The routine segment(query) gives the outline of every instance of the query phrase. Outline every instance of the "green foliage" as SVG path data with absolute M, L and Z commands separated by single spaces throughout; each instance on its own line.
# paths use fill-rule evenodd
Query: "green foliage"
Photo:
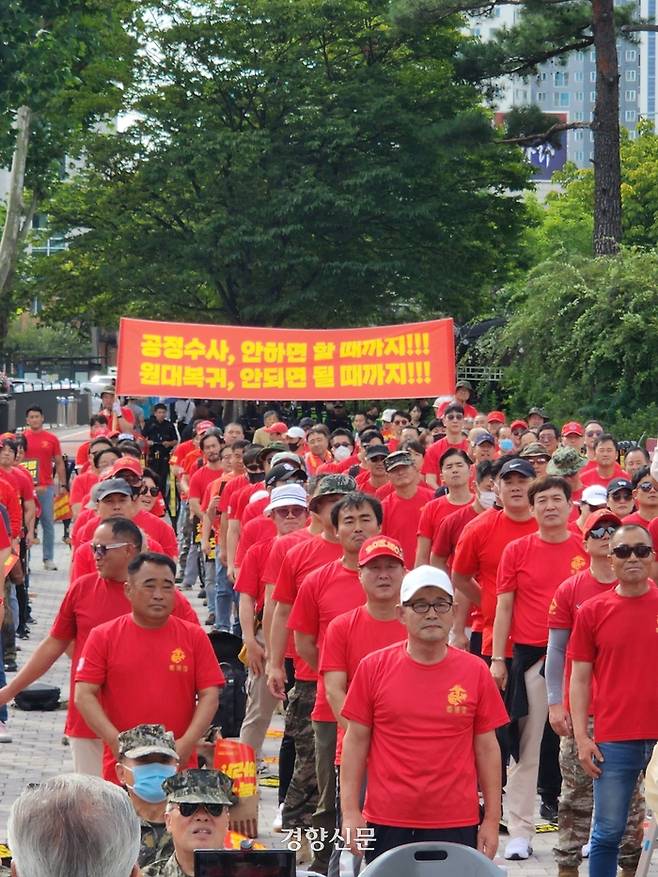
M 157 317 L 274 325 L 350 325 L 448 313 L 464 319 L 479 311 L 485 286 L 502 284 L 515 260 L 517 238 L 526 213 L 519 199 L 508 194 L 524 187 L 528 172 L 517 149 L 500 147 L 476 89 L 454 77 L 464 40 L 453 16 L 417 31 L 403 31 L 390 23 L 388 0 L 201 0 L 193 5 L 165 0 L 144 37 L 149 47 L 143 78 L 135 87 L 136 122 L 120 137 L 96 136 L 87 143 L 87 167 L 58 193 L 50 208 L 53 226 L 64 230 L 81 227 L 86 233 L 71 236 L 68 252 L 36 262 L 25 271 L 27 289 L 37 288 L 47 300 L 47 315 L 58 320 L 75 311 L 106 323 L 126 313 Z
M 652 426 L 655 434 L 658 397 L 658 365 L 654 353 L 658 338 L 658 312 L 656 308 L 656 290 L 658 286 L 658 252 L 625 249 L 616 257 L 592 259 L 560 252 L 531 271 L 526 281 L 507 291 L 508 324 L 497 333 L 491 333 L 486 342 L 491 355 L 507 365 L 506 374 L 507 403 L 511 410 L 521 411 L 534 404 L 543 404 L 556 420 L 572 417 L 599 417 L 612 427 L 639 433 Z
M 91 353 L 89 338 L 81 334 L 76 328 L 62 324 L 50 326 L 37 322 L 25 326 L 18 320 L 14 320 L 10 325 L 3 349 L 5 354 L 14 357 L 19 356 L 25 358 L 55 356 L 85 356 Z

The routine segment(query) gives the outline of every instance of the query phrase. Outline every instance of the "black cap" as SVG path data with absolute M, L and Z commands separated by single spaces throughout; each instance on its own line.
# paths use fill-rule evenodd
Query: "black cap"
M 514 474 L 518 474 L 528 478 L 534 479 L 536 476 L 533 466 L 526 460 L 518 458 L 514 458 L 507 461 L 500 470 L 499 477 L 504 478 L 508 475 Z
M 608 484 L 607 491 L 608 496 L 620 490 L 627 490 L 632 492 L 633 488 L 632 482 L 628 479 L 621 477 L 614 479 Z
M 291 463 L 281 462 L 271 468 L 265 479 L 265 486 L 270 487 L 279 482 L 284 482 L 290 480 L 297 480 L 303 482 L 307 481 L 308 477 L 304 471 L 295 466 Z
M 370 460 L 379 457 L 387 457 L 389 454 L 388 448 L 384 445 L 375 443 L 368 446 L 365 453 L 366 459 Z
M 476 437 L 473 443 L 476 447 L 484 443 L 489 443 L 495 445 L 496 440 L 491 434 L 487 433 L 482 433 Z

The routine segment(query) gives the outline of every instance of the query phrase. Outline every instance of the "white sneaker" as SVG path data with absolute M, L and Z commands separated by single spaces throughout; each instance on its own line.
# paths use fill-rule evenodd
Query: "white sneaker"
M 581 854 L 583 858 L 588 858 L 590 854 L 591 841 L 589 841 L 584 845 L 583 845 L 581 850 Z
M 278 805 L 277 812 L 274 818 L 272 825 L 272 831 L 276 833 L 282 833 L 282 823 L 283 803 Z
M 57 567 L 53 560 L 46 560 L 48 561 L 44 561 L 43 565 L 45 570 L 50 571 L 57 571 Z
M 509 840 L 505 848 L 504 857 L 507 860 L 527 860 L 533 851 L 531 846 L 529 840 L 521 837 L 517 837 Z
M 12 741 L 12 737 L 5 723 L 0 721 L 0 743 L 9 743 Z

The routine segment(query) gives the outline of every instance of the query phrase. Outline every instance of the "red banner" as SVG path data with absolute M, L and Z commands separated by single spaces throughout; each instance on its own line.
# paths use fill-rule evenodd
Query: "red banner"
M 134 396 L 162 396 L 251 400 L 341 400 L 414 398 L 450 394 L 454 391 L 455 363 L 453 321 L 449 319 L 389 326 L 334 330 L 310 330 L 204 325 L 150 321 L 122 318 L 119 336 L 117 388 L 118 394 Z

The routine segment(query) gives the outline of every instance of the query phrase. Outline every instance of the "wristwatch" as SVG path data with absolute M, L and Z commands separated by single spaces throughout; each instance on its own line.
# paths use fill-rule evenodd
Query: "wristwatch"
M 505 662 L 507 658 L 503 657 L 492 657 L 491 660 L 493 662 Z

